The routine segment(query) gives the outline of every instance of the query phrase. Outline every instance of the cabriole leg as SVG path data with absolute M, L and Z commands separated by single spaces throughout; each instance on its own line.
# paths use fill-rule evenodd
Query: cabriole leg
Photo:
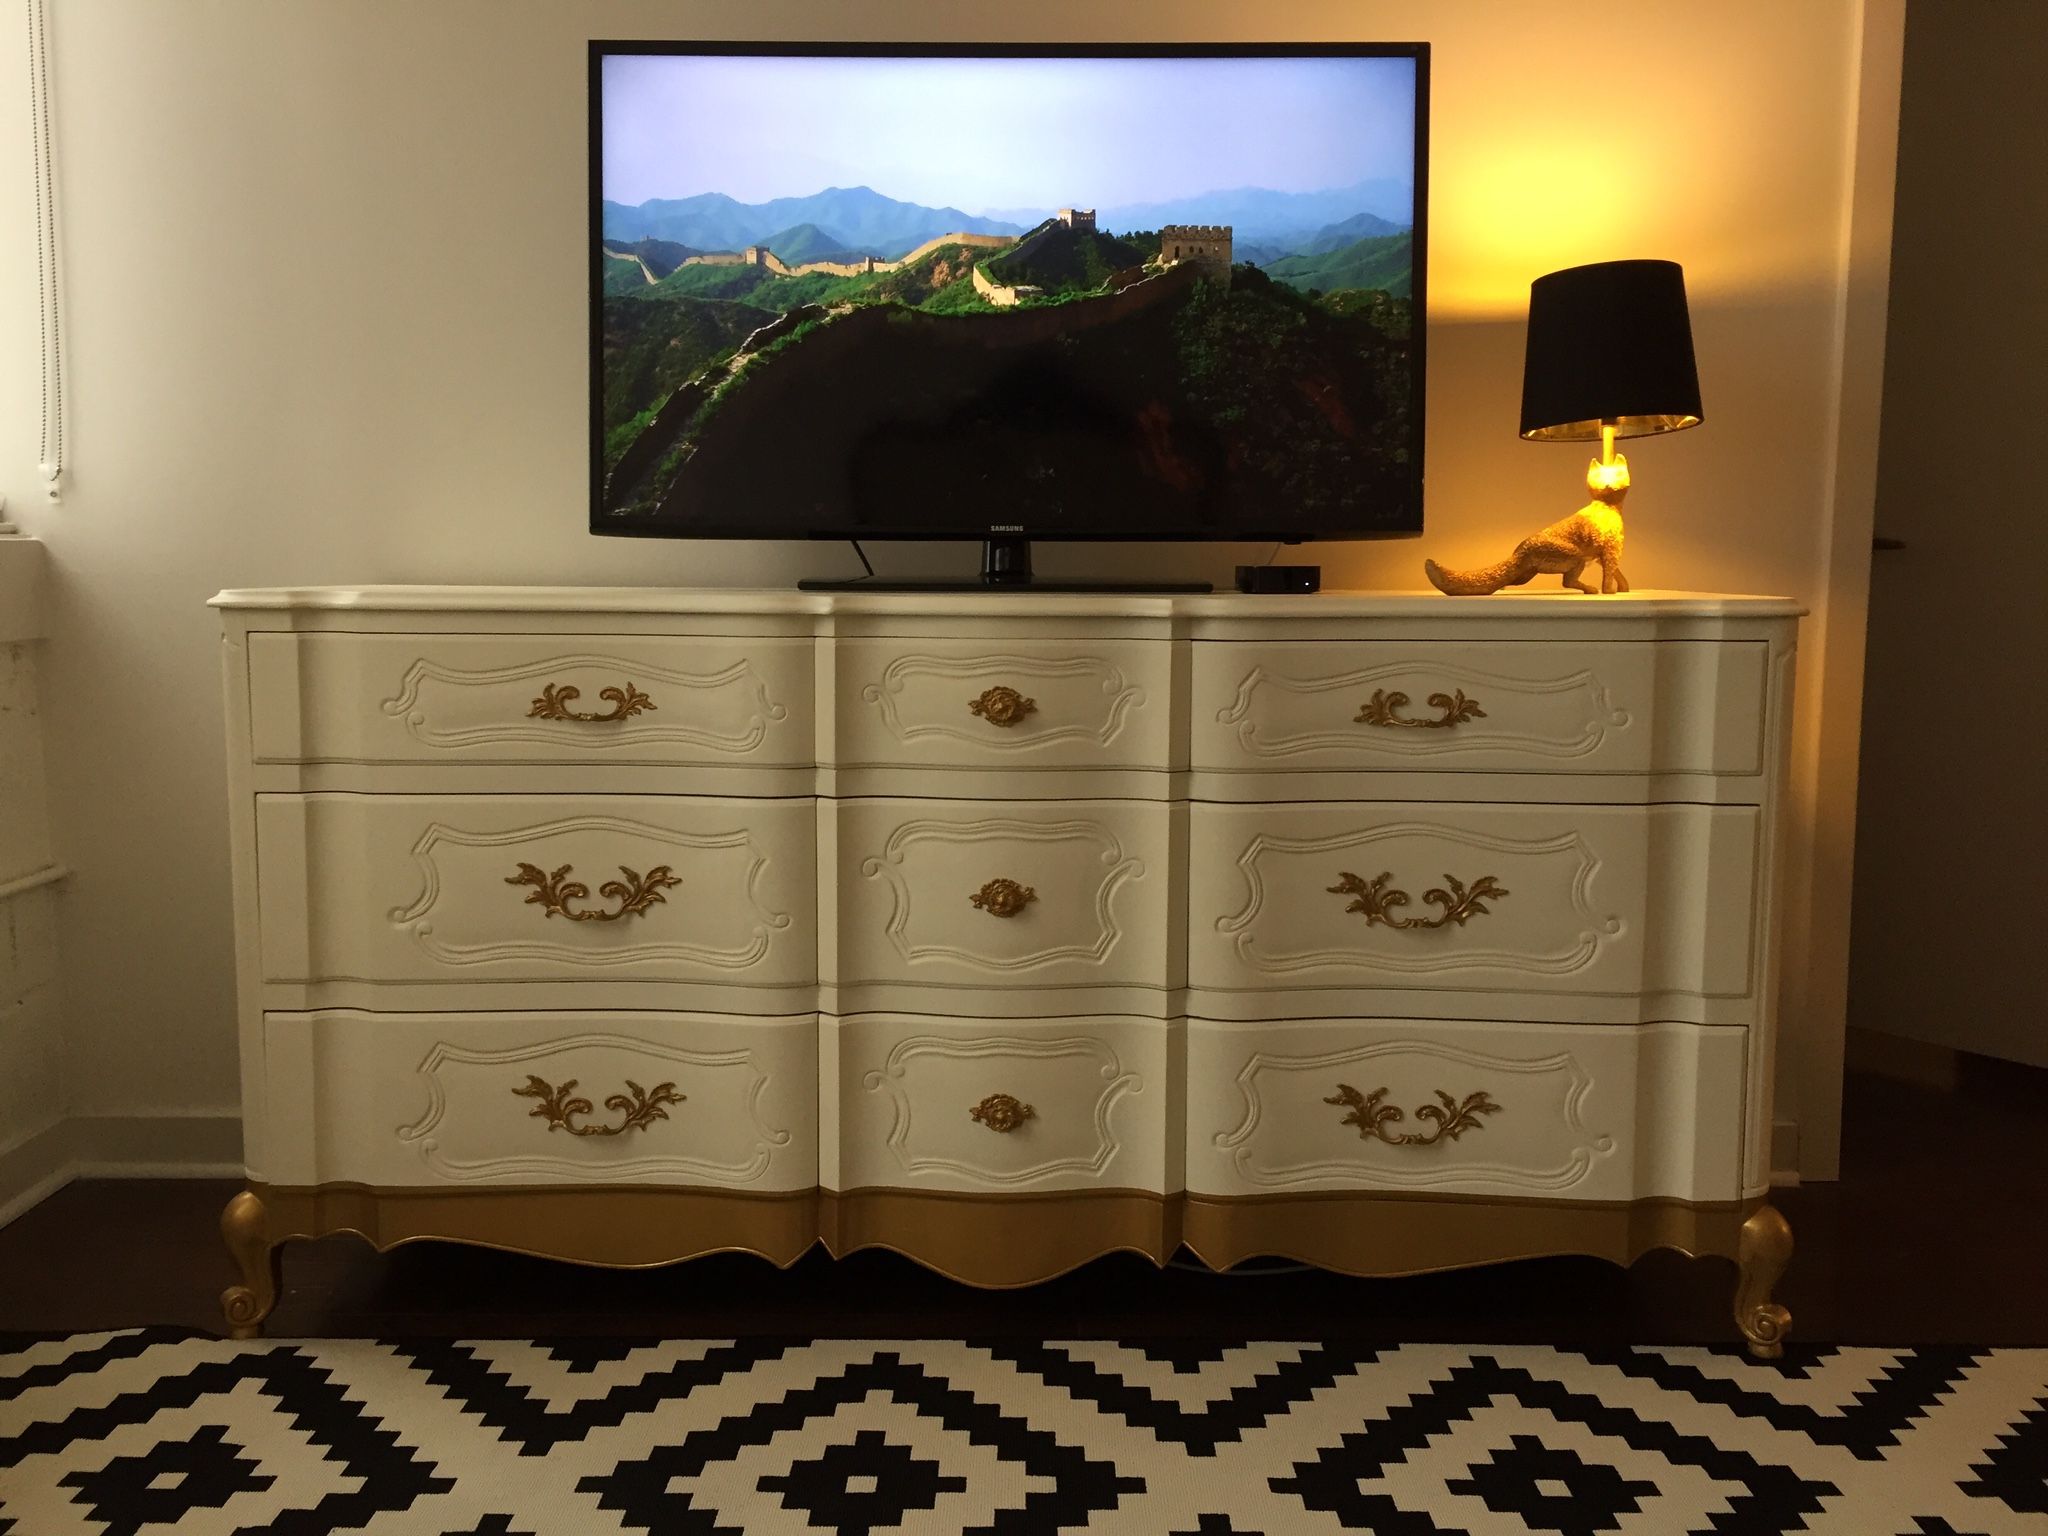
M 1752 1213 L 1741 1228 L 1738 1246 L 1739 1271 L 1734 1300 L 1734 1318 L 1753 1358 L 1776 1359 L 1783 1355 L 1782 1341 L 1790 1330 L 1791 1318 L 1787 1309 L 1771 1300 L 1771 1293 L 1786 1268 L 1793 1252 L 1793 1236 L 1784 1216 L 1767 1204 Z
M 260 1336 L 264 1322 L 276 1303 L 281 1277 L 281 1248 L 270 1240 L 267 1208 L 256 1194 L 246 1190 L 233 1197 L 221 1215 L 222 1236 L 243 1277 L 241 1283 L 224 1289 L 221 1299 L 228 1335 L 234 1339 L 251 1339 Z

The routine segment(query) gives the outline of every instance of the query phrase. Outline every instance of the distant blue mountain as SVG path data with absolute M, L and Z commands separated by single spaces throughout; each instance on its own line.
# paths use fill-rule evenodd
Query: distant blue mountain
M 1382 218 L 1375 214 L 1363 212 L 1325 227 L 1295 247 L 1295 254 L 1318 255 L 1351 246 L 1361 239 L 1374 238 L 1407 232 L 1409 225 Z
M 1410 228 L 1413 216 L 1413 187 L 1406 179 L 1380 178 L 1344 188 L 1298 193 L 1251 187 L 1217 191 L 1152 203 L 1099 208 L 1098 226 L 1109 232 L 1156 229 L 1165 224 L 1223 224 L 1233 226 L 1236 241 L 1294 252 L 1326 229 L 1366 214 L 1383 226 L 1370 233 L 1385 234 Z M 1364 237 L 1369 232 L 1362 228 L 1338 244 Z
M 805 197 L 780 198 L 759 204 L 745 204 L 721 193 L 708 193 L 681 199 L 653 199 L 636 206 L 604 201 L 601 233 L 608 239 L 627 242 L 650 238 L 677 242 L 703 250 L 736 250 L 750 244 L 771 243 L 770 236 L 806 225 L 815 227 L 810 238 L 818 248 L 870 252 L 891 259 L 938 235 L 956 232 L 1018 234 L 1029 226 L 969 214 L 952 207 L 934 208 L 896 200 L 864 187 L 828 189 Z

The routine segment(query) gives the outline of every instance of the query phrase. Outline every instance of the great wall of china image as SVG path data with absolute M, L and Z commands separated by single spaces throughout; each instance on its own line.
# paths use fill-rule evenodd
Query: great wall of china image
M 995 522 L 1095 534 L 1106 517 L 1131 528 L 1267 527 L 1278 504 L 1305 526 L 1359 528 L 1413 501 L 1421 403 L 1412 359 L 1420 72 L 1413 57 L 1338 51 L 1230 56 L 718 50 L 609 53 L 601 59 L 590 253 L 594 320 L 593 519 L 605 532 L 746 535 L 765 525 L 836 531 L 958 527 L 969 504 Z
M 1110 228 L 1095 208 L 1070 207 L 998 230 L 943 224 L 894 240 L 840 236 L 815 217 L 720 249 L 624 227 L 598 245 L 605 292 L 603 510 L 622 524 L 687 519 L 694 509 L 759 495 L 819 506 L 847 498 L 899 507 L 948 485 L 1047 495 L 1074 476 L 1131 508 L 1184 517 L 1187 497 L 1257 486 L 1298 499 L 1355 494 L 1356 466 L 1385 456 L 1377 439 L 1399 437 L 1410 403 L 1379 393 L 1400 372 L 1374 360 L 1407 344 L 1408 231 L 1361 214 L 1289 246 L 1244 238 L 1231 222 L 1169 222 L 1138 229 L 1127 212 Z M 1060 468 L 1046 462 L 1047 444 L 1065 441 Z
M 1003 252 L 1021 263 L 1049 236 L 1061 229 L 1096 233 L 1095 211 L 1091 209 L 1064 208 L 1022 237 L 962 231 L 932 237 L 894 261 L 867 255 L 853 261 L 815 260 L 790 265 L 766 245 L 750 245 L 739 251 L 700 252 L 683 258 L 679 267 L 752 267 L 776 276 L 792 278 L 816 274 L 846 278 L 892 273 L 912 266 L 949 245 Z M 1232 231 L 1230 226 L 1168 225 L 1160 230 L 1159 266 L 1190 260 L 1225 282 L 1232 262 Z M 972 285 L 993 307 L 1006 308 L 1043 294 L 1039 286 L 999 284 L 978 261 L 972 268 Z M 650 286 L 662 279 L 639 253 L 607 241 L 602 248 L 606 257 L 636 263 Z

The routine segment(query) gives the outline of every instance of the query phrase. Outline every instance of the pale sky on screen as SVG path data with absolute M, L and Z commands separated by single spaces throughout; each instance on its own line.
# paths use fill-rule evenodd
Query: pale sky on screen
M 1180 59 L 962 59 L 616 56 L 604 59 L 604 197 L 625 204 L 719 191 L 747 204 L 862 184 L 897 200 L 967 211 L 1143 203 L 1241 187 L 1317 192 L 1412 172 L 1414 62 L 1406 58 Z

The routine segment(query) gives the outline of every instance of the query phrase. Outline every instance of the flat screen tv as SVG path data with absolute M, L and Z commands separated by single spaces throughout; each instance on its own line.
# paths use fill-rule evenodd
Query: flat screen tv
M 1422 527 L 1427 45 L 1050 47 L 806 46 L 593 42 L 590 52 L 592 531 L 605 534 L 729 538 L 1067 540 L 1311 540 L 1410 535 Z

